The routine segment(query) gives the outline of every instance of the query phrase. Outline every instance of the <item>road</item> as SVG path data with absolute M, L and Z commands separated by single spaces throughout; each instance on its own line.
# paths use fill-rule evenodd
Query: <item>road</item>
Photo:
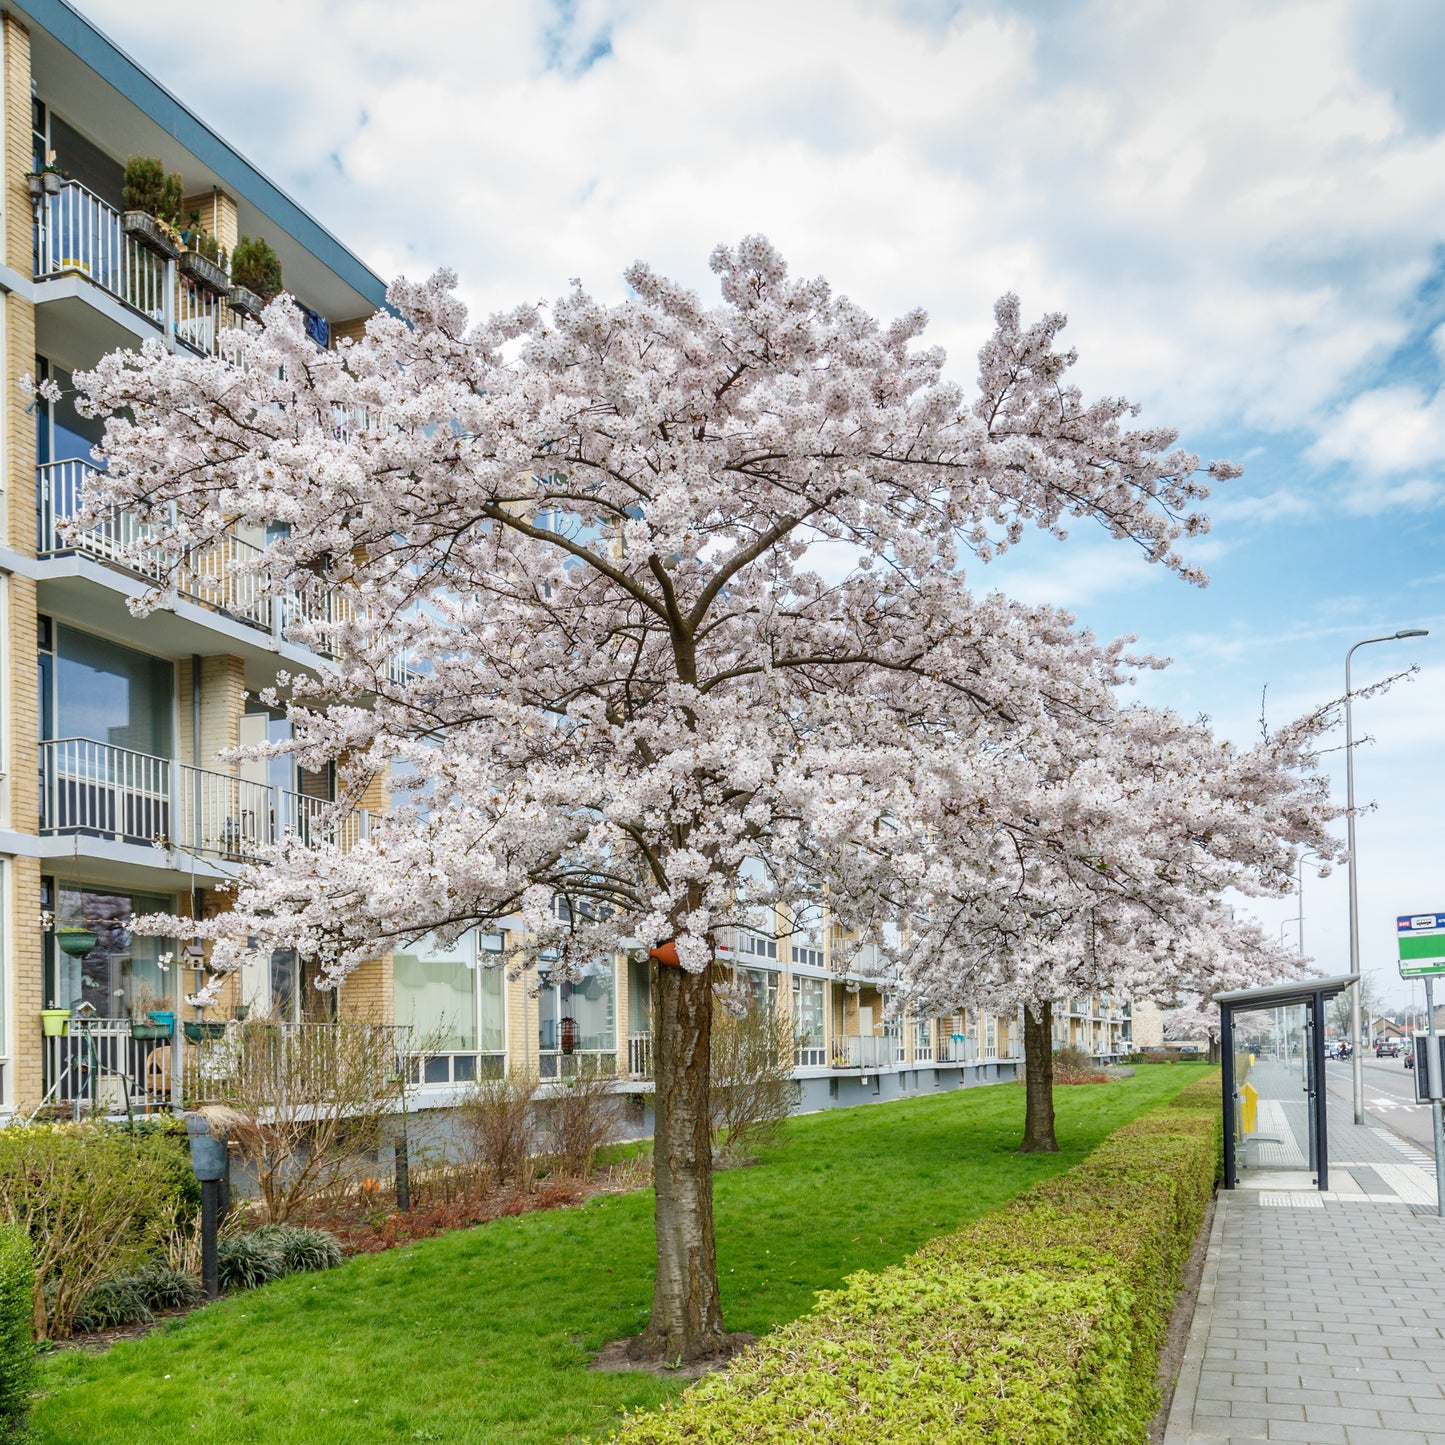
M 1433 1152 L 1430 1106 L 1415 1103 L 1414 1073 L 1403 1068 L 1403 1059 L 1377 1059 L 1368 1054 L 1363 1061 L 1363 1079 L 1366 1113 L 1376 1121 L 1405 1138 Z M 1326 1066 L 1328 1084 L 1333 1094 L 1348 1099 L 1352 1098 L 1352 1076 L 1350 1062 L 1329 1061 Z

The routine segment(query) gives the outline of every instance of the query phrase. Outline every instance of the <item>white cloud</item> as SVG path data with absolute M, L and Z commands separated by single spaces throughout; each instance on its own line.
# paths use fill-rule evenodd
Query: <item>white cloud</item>
M 195 7 L 181 27 L 161 0 L 82 0 L 86 11 L 299 194 L 383 273 L 456 264 L 468 295 L 484 308 L 557 293 L 574 274 L 615 295 L 622 266 L 639 255 L 705 285 L 704 258 L 714 242 L 765 229 L 803 271 L 822 271 L 873 309 L 891 313 L 922 301 L 965 376 L 997 293 L 1017 289 L 1030 312 L 1069 307 L 1091 386 L 1140 396 L 1152 422 L 1284 428 L 1323 416 L 1360 370 L 1399 343 L 1445 222 L 1445 140 L 1406 119 L 1377 58 L 1365 75 L 1359 38 L 1368 2 L 1170 5 L 1104 0 L 1067 7 L 890 4 L 869 0 L 530 3 L 412 0 L 403 21 L 376 0 L 252 0 L 241 28 L 223 7 Z
M 1346 462 L 1374 478 L 1439 463 L 1445 452 L 1445 393 L 1426 394 L 1420 387 L 1404 383 L 1367 390 L 1354 398 L 1327 423 L 1310 453 L 1318 462 Z M 1366 502 L 1365 510 L 1379 510 Z

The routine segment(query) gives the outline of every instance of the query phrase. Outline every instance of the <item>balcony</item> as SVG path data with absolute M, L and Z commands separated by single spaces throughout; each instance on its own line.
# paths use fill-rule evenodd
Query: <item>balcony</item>
M 329 844 L 347 852 L 370 835 L 371 818 L 367 810 L 354 810 L 338 818 L 333 803 L 225 774 L 81 738 L 67 738 L 40 743 L 40 827 L 42 834 L 88 836 L 129 844 L 166 846 L 237 861 L 254 856 L 261 849 L 294 835 L 310 846 Z
M 98 469 L 84 460 L 71 459 L 37 467 L 37 555 L 42 558 L 79 554 L 154 583 L 167 579 L 181 597 L 280 640 L 296 622 L 326 626 L 350 616 L 349 604 L 333 590 L 320 586 L 276 600 L 264 595 L 261 579 L 252 569 L 265 550 L 228 529 L 215 541 L 188 553 L 173 570 L 168 557 L 151 541 L 147 528 L 128 512 L 113 508 L 99 524 L 75 534 L 65 525 L 79 512 Z
M 44 196 L 36 212 L 35 280 L 43 282 L 77 276 L 121 303 L 130 313 L 151 323 L 164 337 L 202 356 L 220 352 L 226 333 L 242 324 L 242 317 L 231 309 L 228 298 L 206 289 L 182 274 L 174 261 L 168 260 L 143 246 L 125 231 L 120 213 L 77 182 L 66 181 L 57 194 Z

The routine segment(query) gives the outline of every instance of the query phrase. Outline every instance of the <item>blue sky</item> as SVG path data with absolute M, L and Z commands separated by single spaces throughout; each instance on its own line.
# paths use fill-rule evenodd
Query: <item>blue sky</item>
M 1153 571 L 1086 528 L 1062 546 L 1037 538 L 974 580 L 1070 607 L 1098 633 L 1132 632 L 1176 665 L 1144 683 L 1144 696 L 1212 716 L 1227 734 L 1247 741 L 1265 708 L 1275 722 L 1342 692 L 1345 648 L 1364 637 L 1420 625 L 1433 636 L 1357 653 L 1361 680 L 1414 663 L 1419 675 L 1358 709 L 1357 791 L 1378 807 L 1359 824 L 1364 961 L 1393 998 L 1394 914 L 1444 908 L 1445 553 L 1439 545 L 1445 490 L 1445 89 L 1445 7 L 1431 1 L 1118 0 L 1114 3 L 946 3 L 942 0 L 488 0 L 411 0 L 404 12 L 375 0 L 249 0 L 241 27 L 232 7 L 192 7 L 184 26 L 157 0 L 79 0 L 82 10 L 385 275 L 451 265 L 479 309 L 554 296 L 576 275 L 601 294 L 621 294 L 621 267 L 638 256 L 704 288 L 711 244 L 763 230 L 803 272 L 820 273 L 879 314 L 921 304 L 965 380 L 999 292 L 1017 290 L 1027 314 L 1066 310 L 1085 391 L 1131 396 L 1148 423 L 1178 426 L 1191 449 L 1247 465 L 1209 506 L 1215 530 L 1192 551 L 1213 577 L 1202 592 Z M 1305 885 L 1306 948 L 1333 972 L 1347 961 L 1344 874 Z M 1273 927 L 1295 913 L 1294 903 L 1258 910 Z

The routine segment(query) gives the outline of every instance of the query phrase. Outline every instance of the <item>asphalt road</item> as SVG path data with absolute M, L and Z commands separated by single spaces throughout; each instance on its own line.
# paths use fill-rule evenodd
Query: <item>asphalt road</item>
M 1415 1103 L 1414 1073 L 1403 1068 L 1403 1059 L 1377 1059 L 1368 1054 L 1363 1061 L 1363 1081 L 1366 1114 L 1385 1127 L 1428 1150 L 1433 1150 L 1430 1105 Z M 1350 1062 L 1328 1061 L 1326 1065 L 1327 1080 L 1332 1093 L 1347 1099 L 1352 1098 L 1352 1066 Z

